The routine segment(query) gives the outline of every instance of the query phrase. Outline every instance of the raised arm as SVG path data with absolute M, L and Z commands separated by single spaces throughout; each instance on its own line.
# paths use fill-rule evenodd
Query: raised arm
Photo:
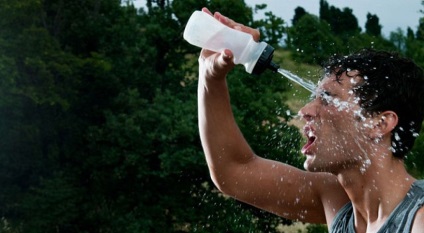
M 309 222 L 325 223 L 332 220 L 336 211 L 347 202 L 347 198 L 343 190 L 340 186 L 335 176 L 324 173 L 310 173 L 279 162 L 268 160 L 257 156 L 250 147 L 240 131 L 234 119 L 230 103 L 230 98 L 226 81 L 227 74 L 234 66 L 232 54 L 229 50 L 218 53 L 202 50 L 199 62 L 198 111 L 200 136 L 212 179 L 217 187 L 224 193 L 242 201 L 284 217 Z M 250 33 L 257 41 L 259 38 L 259 31 L 238 24 L 216 12 L 215 17 L 228 26 Z

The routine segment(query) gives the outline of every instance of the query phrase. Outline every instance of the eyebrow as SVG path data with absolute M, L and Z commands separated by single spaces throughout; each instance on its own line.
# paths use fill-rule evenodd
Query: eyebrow
M 319 89 L 317 89 L 317 91 L 311 94 L 309 98 L 309 100 L 312 100 L 316 98 L 320 98 L 324 95 L 323 94 L 327 96 L 333 97 L 337 96 L 337 95 L 327 90 Z

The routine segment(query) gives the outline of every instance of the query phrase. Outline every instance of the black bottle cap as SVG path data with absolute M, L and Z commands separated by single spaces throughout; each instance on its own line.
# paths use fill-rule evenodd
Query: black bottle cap
M 267 45 L 263 51 L 260 57 L 256 63 L 252 71 L 252 74 L 255 75 L 259 75 L 264 72 L 267 68 L 272 70 L 273 72 L 277 72 L 279 68 L 279 65 L 278 65 L 273 62 L 272 63 L 273 54 L 275 49 L 272 46 L 268 45 Z

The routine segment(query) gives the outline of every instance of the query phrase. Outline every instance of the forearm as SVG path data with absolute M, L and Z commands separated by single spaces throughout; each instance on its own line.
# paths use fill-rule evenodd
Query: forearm
M 232 113 L 227 85 L 225 79 L 208 79 L 201 75 L 199 76 L 198 96 L 198 114 L 200 135 L 205 155 L 212 177 L 216 183 L 220 183 L 232 177 L 231 171 L 234 171 L 235 166 L 245 163 L 254 157 L 253 152 L 245 140 L 236 123 Z

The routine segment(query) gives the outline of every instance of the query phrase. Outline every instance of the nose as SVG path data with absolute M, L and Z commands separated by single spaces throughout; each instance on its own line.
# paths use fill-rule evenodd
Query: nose
M 316 104 L 315 106 L 315 102 L 314 100 L 308 103 L 303 107 L 299 110 L 298 115 L 302 118 L 307 122 L 313 121 L 318 115 L 317 108 Z

